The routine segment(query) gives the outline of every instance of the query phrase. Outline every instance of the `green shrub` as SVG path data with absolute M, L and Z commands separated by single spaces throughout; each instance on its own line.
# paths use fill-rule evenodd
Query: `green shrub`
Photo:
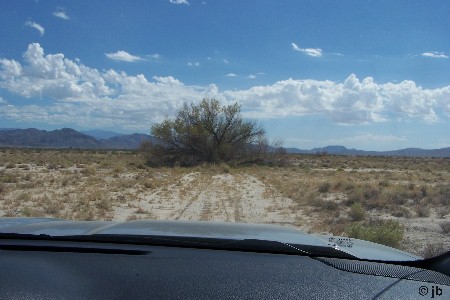
M 348 200 L 347 198 L 346 204 L 350 206 L 354 204 L 355 203 L 362 202 L 364 199 L 364 194 L 361 188 L 355 188 L 354 189 L 348 190 L 347 194 L 348 196 Z
M 381 244 L 392 247 L 398 247 L 402 241 L 404 233 L 404 229 L 399 222 L 391 220 L 383 221 L 385 220 L 377 220 L 361 224 L 357 224 L 353 225 L 346 231 L 349 237 L 354 238 L 365 240 Z
M 364 219 L 366 214 L 365 210 L 361 203 L 357 202 L 353 204 L 350 209 L 349 216 L 353 221 L 360 221 Z

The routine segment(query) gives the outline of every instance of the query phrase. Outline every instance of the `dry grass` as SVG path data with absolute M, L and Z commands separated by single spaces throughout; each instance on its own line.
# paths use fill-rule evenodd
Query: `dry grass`
M 399 222 L 401 234 L 396 235 L 400 240 L 390 244 L 420 254 L 430 253 L 437 250 L 428 245 L 441 243 L 445 247 L 450 248 L 448 236 L 450 219 L 450 159 L 391 158 L 387 157 L 354 157 L 318 155 L 290 155 L 283 166 L 252 166 L 204 165 L 187 168 L 151 168 L 146 166 L 146 156 L 139 152 L 127 151 L 38 150 L 24 149 L 0 149 L 0 216 L 21 216 L 52 217 L 78 220 L 175 219 L 184 218 L 191 219 L 270 223 L 295 227 L 311 232 L 345 235 L 359 234 L 369 238 L 377 234 L 373 232 L 363 232 L 360 226 L 388 221 Z

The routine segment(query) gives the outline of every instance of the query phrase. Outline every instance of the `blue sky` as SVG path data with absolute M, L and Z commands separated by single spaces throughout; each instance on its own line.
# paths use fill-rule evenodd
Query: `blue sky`
M 240 102 L 244 116 L 262 123 L 270 138 L 282 138 L 284 145 L 308 149 L 329 145 L 340 145 L 368 150 L 389 150 L 410 147 L 437 148 L 450 146 L 450 1 L 363 1 L 325 1 L 241 0 L 67 1 L 0 1 L 0 127 L 53 129 L 70 127 L 81 130 L 102 129 L 126 133 L 137 132 L 149 133 L 151 125 L 175 114 L 184 102 L 198 102 L 204 97 L 219 98 L 224 104 Z

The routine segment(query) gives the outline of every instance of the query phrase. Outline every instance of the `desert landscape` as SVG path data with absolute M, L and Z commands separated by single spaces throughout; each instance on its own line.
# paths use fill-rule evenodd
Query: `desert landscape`
M 197 220 L 272 224 L 292 227 L 310 233 L 341 235 L 365 239 L 395 247 L 422 256 L 429 257 L 450 249 L 450 158 L 365 157 L 328 155 L 324 153 L 313 155 L 287 154 L 274 165 L 248 164 L 244 165 L 208 164 L 192 167 L 149 167 L 146 163 L 148 158 L 146 153 L 137 151 L 19 149 L 3 148 L 0 152 L 0 217 L 48 217 L 75 220 L 113 220 L 120 221 L 140 219 L 173 220 Z

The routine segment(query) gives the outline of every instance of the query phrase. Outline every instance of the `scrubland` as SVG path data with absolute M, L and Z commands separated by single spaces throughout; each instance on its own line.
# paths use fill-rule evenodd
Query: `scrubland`
M 306 232 L 340 235 L 371 240 L 424 256 L 433 256 L 450 248 L 450 159 L 436 158 L 355 157 L 322 155 L 287 155 L 275 165 L 204 165 L 192 167 L 163 167 L 153 168 L 146 165 L 146 153 L 127 151 L 42 150 L 31 149 L 0 149 L 0 217 L 50 217 L 74 220 L 114 220 L 118 221 L 138 219 L 197 220 L 273 224 L 297 228 Z

